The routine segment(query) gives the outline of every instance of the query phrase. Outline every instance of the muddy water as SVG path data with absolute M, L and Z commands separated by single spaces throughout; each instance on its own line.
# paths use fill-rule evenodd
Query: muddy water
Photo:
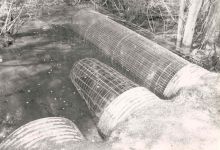
M 3 58 L 3 63 L 0 64 L 0 78 L 1 84 L 0 88 L 1 94 L 0 117 L 1 121 L 0 136 L 0 140 L 4 139 L 6 136 L 20 126 L 30 121 L 40 118 L 50 116 L 62 116 L 74 121 L 86 138 L 87 138 L 93 141 L 99 141 L 100 139 L 95 126 L 91 118 L 90 113 L 84 101 L 78 94 L 69 77 L 70 70 L 74 62 L 82 58 L 89 57 L 95 57 L 98 55 L 91 46 L 85 44 L 83 40 L 74 33 L 68 30 L 68 28 L 62 25 L 48 24 L 40 19 L 31 21 L 24 26 L 15 36 L 15 43 L 10 47 L 5 49 L 1 49 L 1 54 Z

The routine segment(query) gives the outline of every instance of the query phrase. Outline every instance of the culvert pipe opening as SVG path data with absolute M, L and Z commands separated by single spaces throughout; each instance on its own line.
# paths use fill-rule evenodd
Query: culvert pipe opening
M 79 93 L 85 100 L 89 108 L 94 116 L 99 129 L 104 136 L 109 136 L 112 131 L 118 124 L 126 119 L 132 114 L 141 111 L 151 105 L 155 102 L 160 100 L 158 97 L 147 89 L 138 85 L 122 75 L 118 72 L 110 67 L 93 58 L 87 58 L 81 60 L 74 64 L 70 74 L 70 78 L 77 89 Z
M 20 127 L 9 135 L 6 139 L 4 139 L 0 145 L 0 149 L 3 150 L 25 150 L 38 149 L 52 147 L 58 147 L 63 145 L 64 144 L 73 144 L 76 142 L 84 141 L 85 139 L 78 128 L 77 127 L 73 122 L 65 118 L 59 117 L 48 117 L 46 118 L 38 119 L 30 122 Z

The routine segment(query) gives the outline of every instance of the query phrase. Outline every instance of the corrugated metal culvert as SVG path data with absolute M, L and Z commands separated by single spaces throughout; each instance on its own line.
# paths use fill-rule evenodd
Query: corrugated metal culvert
M 128 118 L 131 114 L 135 113 L 144 109 L 153 101 L 160 100 L 157 96 L 145 88 L 139 86 L 119 73 L 115 70 L 108 66 L 95 59 L 91 58 L 87 58 L 81 60 L 74 64 L 70 74 L 71 79 L 73 83 L 77 89 L 79 93 L 85 100 L 89 108 L 93 113 L 97 121 L 98 127 L 102 133 L 106 136 L 110 135 L 111 131 L 121 122 Z
M 3 150 L 26 150 L 39 149 L 42 147 L 50 147 L 52 144 L 55 148 L 57 146 L 61 146 L 66 143 L 80 142 L 81 141 L 85 140 L 83 136 L 75 124 L 69 120 L 61 117 L 47 117 L 49 118 L 44 118 L 33 121 L 22 126 L 9 135 L 0 145 L 0 149 Z

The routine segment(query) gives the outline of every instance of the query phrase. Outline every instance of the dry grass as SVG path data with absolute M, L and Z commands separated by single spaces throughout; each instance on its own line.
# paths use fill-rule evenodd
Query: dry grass
M 140 26 L 148 29 L 155 33 L 168 33 L 172 32 L 171 30 L 175 29 L 174 25 L 175 26 L 177 22 L 177 16 L 179 8 L 179 4 L 178 0 L 99 0 L 95 2 L 97 3 L 96 4 L 103 6 L 109 9 L 114 12 L 118 13 L 129 21 L 134 23 Z
M 66 0 L 0 0 L 0 48 L 7 47 L 12 44 L 14 40 L 12 36 L 13 34 L 17 33 L 20 28 L 28 21 L 32 19 L 35 19 L 42 16 L 44 12 L 45 13 L 49 13 L 50 10 L 55 8 L 55 6 L 64 5 L 68 4 Z M 77 3 L 80 1 L 76 0 L 70 0 L 72 4 Z
M 8 33 L 12 34 L 16 33 L 19 28 L 23 25 L 23 23 L 30 19 L 37 18 L 35 17 L 41 16 L 42 10 L 47 10 L 53 8 L 52 6 L 59 5 L 63 4 L 63 0 L 3 0 L 1 1 L 0 2 L 0 23 L 1 21 L 0 30 L 0 34 L 2 35 L 6 33 Z

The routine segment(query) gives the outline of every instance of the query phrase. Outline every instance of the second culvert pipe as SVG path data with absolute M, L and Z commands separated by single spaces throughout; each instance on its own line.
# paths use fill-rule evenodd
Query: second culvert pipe
M 70 78 L 77 89 L 79 93 L 85 100 L 94 117 L 99 129 L 104 136 L 109 136 L 116 126 L 120 123 L 124 121 L 131 115 L 142 111 L 160 101 L 161 101 L 155 94 L 151 92 L 147 89 L 139 86 L 110 67 L 93 58 L 87 58 L 81 60 L 74 64 L 70 74 Z

